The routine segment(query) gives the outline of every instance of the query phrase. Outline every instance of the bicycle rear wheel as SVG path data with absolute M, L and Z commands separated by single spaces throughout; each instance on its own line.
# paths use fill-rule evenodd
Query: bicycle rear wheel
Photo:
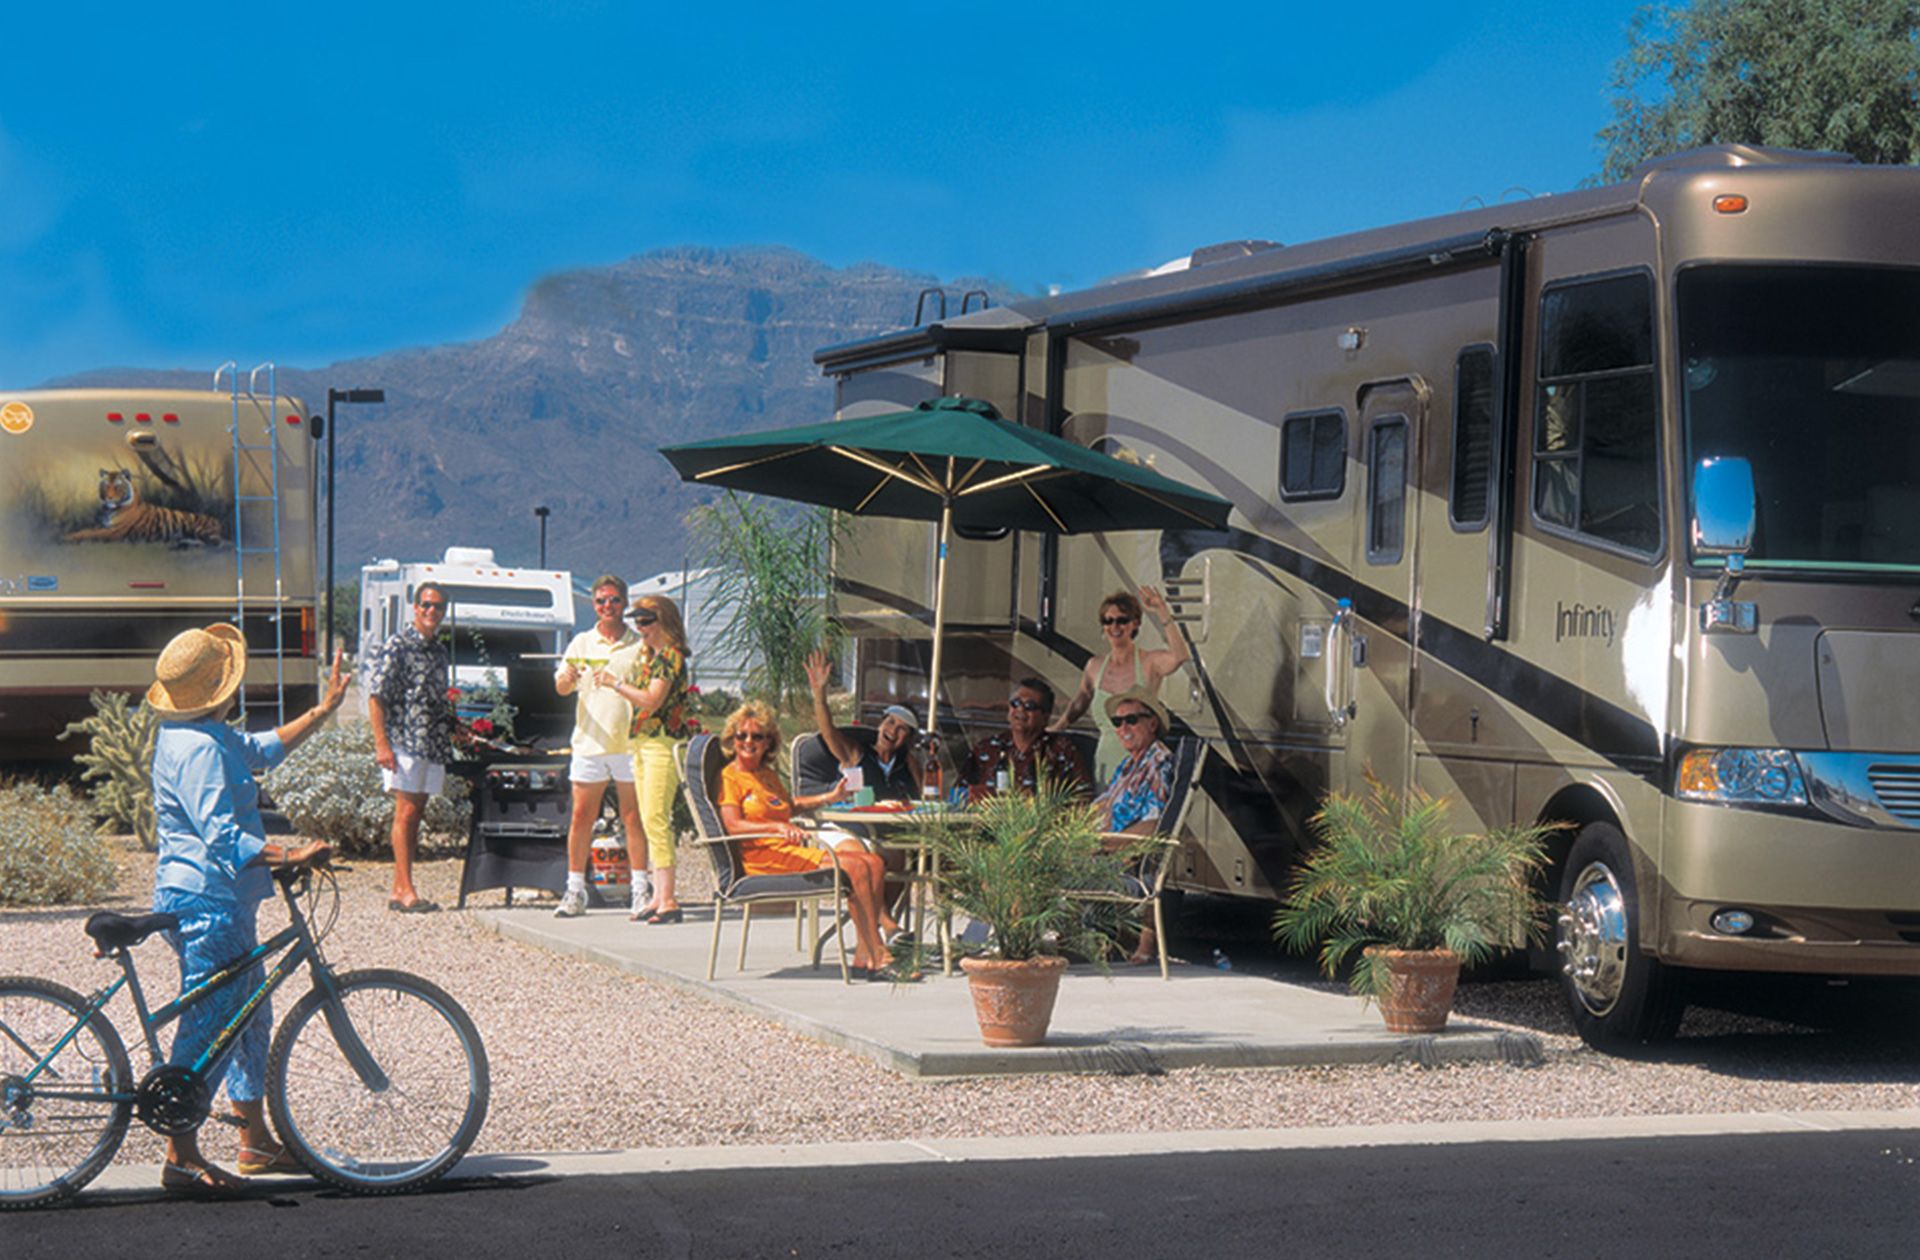
M 268 1103 L 282 1139 L 300 1162 L 319 1178 L 344 1189 L 362 1193 L 391 1193 L 427 1184 L 448 1172 L 471 1146 L 485 1119 L 490 1089 L 488 1064 L 480 1036 L 464 1010 L 442 990 L 424 979 L 398 971 L 370 970 L 335 977 L 340 1002 L 335 1016 L 330 1016 L 328 998 L 316 987 L 295 1006 L 277 1032 L 271 1050 L 267 1083 Z M 380 1089 L 370 1088 L 345 1051 L 334 1021 L 340 1015 L 386 1082 Z
M 123 1141 L 131 1120 L 131 1070 L 122 1040 L 103 1014 L 95 1013 L 56 1054 L 48 1054 L 79 1022 L 88 1000 L 60 985 L 36 977 L 0 976 L 0 1210 L 45 1205 L 74 1195 L 106 1167 Z M 39 1066 L 30 1084 L 25 1078 Z

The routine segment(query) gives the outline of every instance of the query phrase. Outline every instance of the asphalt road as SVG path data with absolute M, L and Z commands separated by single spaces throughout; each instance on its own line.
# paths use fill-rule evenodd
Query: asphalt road
M 398 1257 L 404 1260 L 480 1260 L 485 1257 L 810 1257 L 840 1255 L 936 1257 L 1041 1256 L 1054 1260 L 1162 1257 L 1442 1257 L 1911 1256 L 1920 1233 L 1920 1131 L 1856 1132 L 1283 1151 L 1095 1159 L 1071 1159 L 467 1181 L 396 1199 L 352 1199 L 298 1184 L 273 1195 L 226 1203 L 184 1203 L 146 1195 L 89 1195 L 72 1206 L 0 1217 L 0 1257 L 10 1260 L 71 1260 L 75 1257 Z

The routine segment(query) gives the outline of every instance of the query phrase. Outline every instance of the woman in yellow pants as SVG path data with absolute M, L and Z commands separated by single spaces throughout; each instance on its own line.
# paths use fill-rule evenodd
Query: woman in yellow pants
M 653 899 L 650 905 L 636 909 L 633 916 L 651 924 L 678 923 L 684 915 L 675 897 L 675 837 L 672 825 L 672 804 L 679 785 L 672 754 L 674 743 L 693 734 L 687 701 L 688 671 L 685 627 L 675 602 L 663 596 L 647 595 L 638 599 L 627 613 L 644 645 L 630 677 L 621 681 L 603 671 L 598 681 L 613 688 L 633 706 L 634 717 L 630 735 L 640 816 L 653 872 Z

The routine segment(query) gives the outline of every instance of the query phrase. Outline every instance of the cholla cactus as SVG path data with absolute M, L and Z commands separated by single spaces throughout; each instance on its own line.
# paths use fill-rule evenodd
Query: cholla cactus
M 132 832 L 149 852 L 157 847 L 151 769 L 159 720 L 145 705 L 126 693 L 94 691 L 90 698 L 96 713 L 66 727 L 59 739 L 80 735 L 89 737 L 89 748 L 74 758 L 84 769 L 81 779 L 94 784 L 91 793 L 92 810 L 105 831 Z
M 108 845 L 88 826 L 87 805 L 64 785 L 50 789 L 26 781 L 0 784 L 0 906 L 77 904 L 97 901 L 113 891 L 116 873 L 114 859 Z

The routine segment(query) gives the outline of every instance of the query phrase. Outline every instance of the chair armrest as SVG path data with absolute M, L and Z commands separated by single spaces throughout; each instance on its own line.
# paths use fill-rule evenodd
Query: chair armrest
M 1154 844 L 1170 847 L 1179 845 L 1181 841 L 1179 837 L 1121 831 L 1100 832 L 1100 837 L 1103 841 L 1110 840 L 1121 840 L 1131 845 Z
M 784 838 L 785 832 L 761 832 L 759 833 L 727 833 L 715 836 L 695 835 L 695 843 L 711 845 L 745 840 L 778 839 Z

